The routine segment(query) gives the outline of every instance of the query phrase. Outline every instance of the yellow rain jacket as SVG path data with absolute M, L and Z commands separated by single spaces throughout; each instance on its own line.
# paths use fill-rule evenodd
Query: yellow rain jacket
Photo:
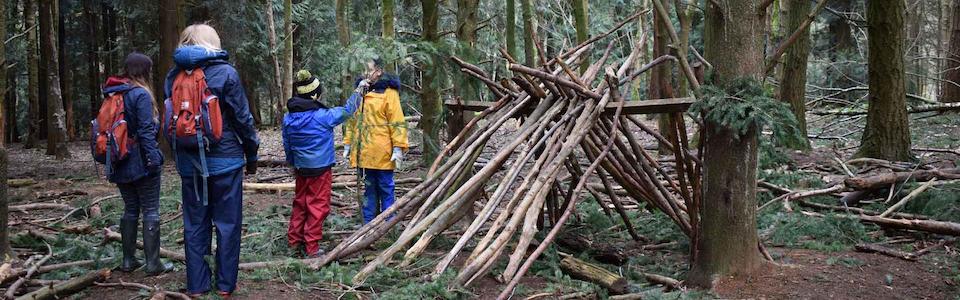
M 357 153 L 359 153 L 359 164 L 362 169 L 391 170 L 395 169 L 395 163 L 390 160 L 393 147 L 400 147 L 405 153 L 409 147 L 407 132 L 407 124 L 401 107 L 399 93 L 396 88 L 385 88 L 382 93 L 371 91 L 365 95 L 361 108 L 357 110 L 354 116 L 348 123 L 344 143 L 350 146 L 351 167 L 357 167 L 358 161 Z

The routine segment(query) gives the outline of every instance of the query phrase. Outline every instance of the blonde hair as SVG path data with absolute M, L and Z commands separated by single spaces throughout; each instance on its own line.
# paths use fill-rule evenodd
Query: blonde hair
M 220 37 L 215 29 L 209 25 L 201 23 L 203 24 L 197 24 L 191 25 L 185 28 L 180 35 L 179 46 L 194 45 L 204 48 L 210 52 L 216 52 L 222 50 Z

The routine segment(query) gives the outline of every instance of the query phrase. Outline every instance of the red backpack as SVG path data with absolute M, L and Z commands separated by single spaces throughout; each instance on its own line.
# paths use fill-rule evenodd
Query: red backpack
M 223 123 L 219 100 L 208 88 L 204 72 L 201 67 L 187 71 L 181 71 L 176 77 L 172 86 L 170 98 L 165 100 L 165 115 L 163 124 L 164 132 L 170 139 L 175 147 L 184 147 L 188 149 L 206 149 L 209 145 L 219 142 L 222 137 Z
M 135 141 L 129 137 L 127 123 L 124 118 L 125 114 L 124 94 L 120 92 L 108 94 L 103 101 L 97 116 L 92 122 L 90 143 L 93 156 L 95 161 L 106 165 L 106 172 L 108 176 L 112 173 L 111 170 L 114 163 L 126 159 L 129 153 L 129 149 L 134 145 Z

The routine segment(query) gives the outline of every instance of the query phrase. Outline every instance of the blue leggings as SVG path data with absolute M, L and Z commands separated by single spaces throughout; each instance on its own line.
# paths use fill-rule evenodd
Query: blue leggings
M 204 206 L 201 199 L 196 199 L 194 180 L 198 180 L 198 184 L 202 184 L 201 178 L 181 177 L 182 181 L 183 214 L 186 264 L 187 287 L 188 293 L 203 293 L 211 290 L 211 268 L 203 258 L 211 252 L 212 233 L 215 229 L 217 236 L 217 246 L 215 258 L 216 270 L 216 286 L 219 291 L 234 292 L 237 283 L 242 225 L 242 169 L 208 178 L 208 205 Z
M 395 198 L 394 191 L 395 185 L 393 176 L 394 172 L 390 170 L 363 169 L 365 180 L 365 193 L 366 202 L 362 210 L 364 224 L 368 223 L 378 215 L 393 205 Z
M 159 210 L 159 202 L 161 183 L 161 176 L 159 172 L 155 174 L 150 174 L 136 181 L 129 183 L 118 183 L 117 185 L 124 202 L 124 212 L 122 216 L 122 220 L 133 221 L 137 221 L 142 212 L 144 222 L 156 221 L 160 221 Z

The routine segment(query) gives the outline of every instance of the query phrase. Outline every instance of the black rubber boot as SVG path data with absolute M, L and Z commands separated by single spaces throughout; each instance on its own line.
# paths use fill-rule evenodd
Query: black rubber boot
M 149 275 L 153 276 L 172 271 L 173 267 L 171 263 L 165 263 L 161 262 L 159 254 L 160 246 L 159 221 L 144 221 L 143 235 L 144 243 L 144 250 L 146 262 L 145 272 Z
M 119 270 L 123 272 L 131 272 L 143 265 L 136 257 L 137 247 L 136 239 L 137 239 L 138 220 L 120 220 L 120 228 L 122 247 L 122 263 Z

